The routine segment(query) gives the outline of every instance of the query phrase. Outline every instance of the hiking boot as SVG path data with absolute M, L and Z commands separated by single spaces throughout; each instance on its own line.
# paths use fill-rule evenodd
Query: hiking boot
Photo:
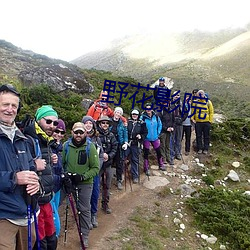
M 160 166 L 159 165 L 159 170 L 165 171 L 166 170 L 166 166 L 164 165 Z
M 189 152 L 186 151 L 185 154 L 187 157 L 189 154 Z
M 138 178 L 134 178 L 133 181 L 134 184 L 136 184 L 140 181 L 139 180 Z
M 89 244 L 88 237 L 86 236 L 85 238 L 83 235 L 83 243 L 85 248 L 88 248 Z
M 119 181 L 118 180 L 117 185 L 118 190 L 123 190 L 123 187 L 121 181 Z
M 205 150 L 204 149 L 203 154 L 207 155 L 209 153 L 207 152 L 209 151 Z
M 176 155 L 176 159 L 179 160 L 181 160 L 181 155 Z
M 98 227 L 97 216 L 96 214 L 92 214 L 91 217 L 91 221 L 93 228 L 97 228 Z
M 198 152 L 198 154 L 202 154 L 202 150 L 198 150 L 197 154 Z
M 166 166 L 163 162 L 163 158 L 162 157 L 158 159 L 159 169 L 164 171 L 165 169 L 166 171 Z
M 149 176 L 150 176 L 150 170 L 148 168 L 145 172 L 146 175 Z
M 102 209 L 105 213 L 110 214 L 111 214 L 112 211 L 109 207 L 107 203 L 105 205 L 105 202 L 102 202 Z

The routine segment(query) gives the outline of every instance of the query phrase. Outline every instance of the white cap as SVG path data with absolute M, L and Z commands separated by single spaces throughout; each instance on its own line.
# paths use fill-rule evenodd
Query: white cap
M 139 115 L 139 111 L 135 109 L 133 110 L 132 110 L 131 114 L 135 114 Z

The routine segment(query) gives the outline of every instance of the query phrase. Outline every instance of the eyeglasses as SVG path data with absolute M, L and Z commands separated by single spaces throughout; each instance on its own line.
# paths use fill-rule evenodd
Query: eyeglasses
M 76 135 L 78 134 L 83 135 L 85 132 L 81 130 L 77 130 L 72 132 Z
M 50 119 L 47 119 L 43 117 L 43 118 L 46 122 L 46 124 L 50 124 L 53 123 L 53 126 L 57 126 L 59 124 L 58 121 L 54 121 Z
M 62 135 L 66 134 L 65 133 L 65 131 L 63 131 L 56 129 L 54 132 L 58 134 L 60 133 Z
M 101 124 L 108 124 L 109 126 L 109 122 L 105 121 L 102 121 Z

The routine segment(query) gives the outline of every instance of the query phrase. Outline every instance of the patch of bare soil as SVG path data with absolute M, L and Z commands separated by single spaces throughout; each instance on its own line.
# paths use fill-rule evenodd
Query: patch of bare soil
M 178 205 L 181 200 L 180 195 L 170 195 L 164 199 L 159 199 L 158 193 L 161 189 L 161 186 L 153 190 L 148 189 L 143 186 L 144 182 L 151 181 L 143 172 L 139 184 L 132 184 L 132 192 L 128 180 L 127 181 L 126 190 L 118 191 L 115 185 L 113 186 L 111 191 L 112 193 L 110 202 L 110 206 L 112 210 L 112 214 L 104 214 L 102 210 L 99 208 L 98 217 L 99 226 L 91 231 L 89 237 L 89 249 L 92 250 L 122 249 L 121 245 L 122 243 L 120 238 L 110 240 L 119 230 L 129 225 L 130 221 L 129 219 L 137 207 L 148 207 L 148 209 L 152 209 L 152 204 L 161 202 L 161 207 L 166 215 L 166 227 L 173 227 L 173 211 L 178 210 Z M 80 247 L 78 234 L 75 222 L 71 211 L 69 210 L 68 222 L 67 241 L 68 242 L 64 243 L 65 210 L 65 204 L 63 204 L 60 209 L 61 221 L 61 233 L 58 244 L 58 249 L 79 249 Z M 176 235 L 170 235 L 168 244 L 166 245 L 166 249 L 178 249 L 183 243 L 183 241 L 189 241 L 189 249 L 199 249 L 197 243 L 197 238 L 193 235 L 185 235 L 186 238 L 180 239 L 180 242 L 173 240 Z M 184 162 L 175 160 L 175 166 L 174 173 L 182 173 L 187 175 L 192 169 L 194 156 L 194 152 L 191 152 L 189 156 L 182 155 L 185 164 L 189 166 L 189 170 L 184 172 L 179 168 Z M 170 181 L 169 182 L 168 186 L 174 190 L 176 190 L 179 185 L 183 183 L 183 179 L 179 177 L 166 175 L 160 170 L 155 170 Z M 139 247 L 135 249 L 148 249 Z M 185 224 L 189 223 L 186 218 Z M 168 171 L 170 171 L 168 166 Z

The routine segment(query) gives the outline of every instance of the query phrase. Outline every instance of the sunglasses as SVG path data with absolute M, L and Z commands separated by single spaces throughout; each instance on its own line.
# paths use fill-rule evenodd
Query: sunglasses
M 65 131 L 63 131 L 56 129 L 54 132 L 58 134 L 60 133 L 62 135 L 66 134 L 65 133 Z
M 54 121 L 50 119 L 47 119 L 43 117 L 43 118 L 46 122 L 46 124 L 50 124 L 53 123 L 53 126 L 57 126 L 59 124 L 58 121 Z
M 86 132 L 84 132 L 81 130 L 77 130 L 72 132 L 76 135 L 78 134 L 82 135 Z
M 108 124 L 109 126 L 109 122 L 107 122 L 103 121 L 103 122 L 100 123 L 103 124 Z
M 137 115 L 139 114 L 133 113 L 131 114 L 133 115 Z

